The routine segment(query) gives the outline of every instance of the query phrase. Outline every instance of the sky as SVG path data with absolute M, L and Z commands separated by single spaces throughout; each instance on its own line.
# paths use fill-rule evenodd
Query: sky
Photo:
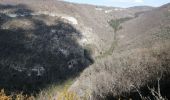
M 142 6 L 144 5 L 157 7 L 167 3 L 170 3 L 170 0 L 63 0 L 66 1 L 78 3 L 88 4 L 99 5 L 109 6 L 116 7 L 122 7 L 126 8 L 127 7 L 138 6 Z

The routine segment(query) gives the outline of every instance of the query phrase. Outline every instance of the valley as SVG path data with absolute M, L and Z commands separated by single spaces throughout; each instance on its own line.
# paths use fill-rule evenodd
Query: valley
M 3 89 L 0 93 L 0 100 L 4 97 L 19 100 L 118 100 L 126 100 L 130 99 L 135 100 L 167 100 L 163 98 L 169 99 L 170 87 L 169 77 L 170 73 L 170 4 L 163 5 L 159 7 L 142 6 L 138 6 L 127 8 L 111 7 L 99 6 L 84 4 L 79 4 L 56 0 L 1 0 L 0 3 L 0 81 L 0 89 Z M 23 98 L 17 99 L 17 95 Z M 147 97 L 150 99 L 143 99 Z

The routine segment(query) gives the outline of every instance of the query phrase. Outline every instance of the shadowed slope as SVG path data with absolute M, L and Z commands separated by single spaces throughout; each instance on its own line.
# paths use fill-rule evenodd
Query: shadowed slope
M 55 18 L 43 15 L 38 15 L 32 16 L 30 12 L 34 12 L 30 10 L 25 6 L 23 5 L 15 6 L 10 5 L 4 6 L 6 5 L 0 5 L 1 11 L 0 16 L 1 23 L 0 36 L 0 87 L 8 90 L 14 92 L 18 91 L 19 92 L 23 91 L 25 93 L 33 93 L 38 91 L 42 89 L 51 84 L 59 83 L 73 77 L 77 76 L 80 72 L 91 64 L 92 60 L 89 53 L 87 53 L 87 50 L 83 49 L 77 42 L 78 39 L 81 39 L 81 33 L 72 26 L 72 25 L 62 21 L 60 18 Z M 3 10 L 9 11 L 11 14 L 15 14 L 18 16 L 10 16 L 2 11 Z M 51 24 L 47 25 L 48 19 L 53 19 L 56 21 Z

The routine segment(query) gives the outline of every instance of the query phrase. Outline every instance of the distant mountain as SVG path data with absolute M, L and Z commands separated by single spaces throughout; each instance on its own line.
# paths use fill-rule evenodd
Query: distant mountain
M 140 9 L 138 10 L 146 9 L 144 10 L 148 9 L 152 9 L 156 7 L 148 6 L 135 6 L 133 7 L 129 7 L 129 9 Z

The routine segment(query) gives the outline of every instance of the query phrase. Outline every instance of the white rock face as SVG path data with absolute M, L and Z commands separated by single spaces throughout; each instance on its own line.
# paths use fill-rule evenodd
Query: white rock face
M 38 16 L 40 14 L 36 13 L 31 13 L 32 16 Z
M 95 8 L 95 10 L 100 11 L 104 10 L 101 8 Z
M 55 13 L 49 13 L 49 16 L 54 17 L 56 17 L 59 16 Z
M 35 15 L 41 15 L 42 14 L 47 15 L 53 17 L 60 17 L 69 21 L 70 23 L 71 21 L 71 24 L 77 25 L 78 24 L 78 20 L 74 17 L 71 16 L 61 15 L 57 13 L 44 11 L 41 11 L 37 13 L 32 14 Z
M 126 9 L 121 8 L 116 8 L 113 10 L 118 11 L 122 11 Z
M 78 20 L 74 17 L 65 15 L 61 15 L 57 13 L 45 11 L 38 11 L 40 12 L 31 13 L 30 15 L 34 16 L 41 15 L 46 15 L 52 17 L 60 17 L 67 20 L 72 24 L 77 25 L 78 24 Z M 7 14 L 9 17 L 14 18 L 19 16 L 23 17 L 26 15 L 22 14 L 24 15 L 11 14 Z
M 111 10 L 106 10 L 105 13 L 111 13 L 113 11 Z
M 18 16 L 17 14 L 8 14 L 6 15 L 12 18 L 14 18 Z
M 119 11 L 119 9 L 117 8 L 113 9 L 116 11 Z
M 77 25 L 78 24 L 78 20 L 74 17 L 66 16 L 62 16 L 61 18 L 65 19 L 72 23 L 72 24 Z

